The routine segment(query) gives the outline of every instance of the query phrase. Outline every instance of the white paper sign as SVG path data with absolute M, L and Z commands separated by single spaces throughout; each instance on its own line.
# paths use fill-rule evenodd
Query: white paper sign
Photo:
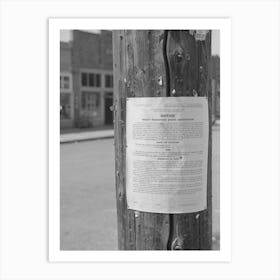
M 127 141 L 126 156 L 126 187 L 128 208 L 140 211 L 159 213 L 187 213 L 200 211 L 207 208 L 207 169 L 208 147 L 208 100 L 204 97 L 140 97 L 140 98 L 127 98 L 127 108 L 126 137 Z

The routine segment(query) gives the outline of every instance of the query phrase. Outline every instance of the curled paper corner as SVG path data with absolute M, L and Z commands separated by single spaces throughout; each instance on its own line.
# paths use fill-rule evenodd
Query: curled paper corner
M 194 37 L 195 35 L 195 40 L 198 41 L 204 41 L 206 38 L 206 36 L 209 31 L 210 30 L 196 30 L 195 34 Z

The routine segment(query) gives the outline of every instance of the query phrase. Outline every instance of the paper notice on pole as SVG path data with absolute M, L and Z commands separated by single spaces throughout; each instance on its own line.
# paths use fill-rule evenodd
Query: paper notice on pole
M 141 98 L 127 98 L 126 135 L 127 144 L 126 153 L 126 187 L 128 208 L 140 211 L 158 213 L 188 213 L 200 211 L 207 208 L 207 171 L 209 122 L 208 117 L 208 100 L 204 97 L 141 97 Z

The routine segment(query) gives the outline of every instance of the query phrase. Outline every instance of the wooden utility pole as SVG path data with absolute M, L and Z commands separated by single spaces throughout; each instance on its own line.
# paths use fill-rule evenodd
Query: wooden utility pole
M 118 245 L 120 250 L 211 250 L 212 242 L 212 173 L 211 160 L 212 156 L 211 125 L 211 83 L 210 79 L 211 43 L 211 32 L 207 32 L 204 37 L 195 36 L 200 33 L 187 30 L 119 30 L 113 32 L 114 93 L 115 133 L 115 149 L 116 191 L 118 223 Z M 207 209 L 196 213 L 176 214 L 163 214 L 134 211 L 127 208 L 126 193 L 126 98 L 131 97 L 153 97 L 177 96 L 207 96 L 209 109 L 209 133 L 207 187 Z

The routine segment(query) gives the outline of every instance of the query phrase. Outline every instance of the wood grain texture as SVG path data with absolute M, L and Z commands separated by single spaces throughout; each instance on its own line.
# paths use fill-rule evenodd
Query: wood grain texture
M 210 71 L 211 45 L 211 32 L 207 33 L 206 40 L 202 41 L 195 40 L 195 36 L 187 30 L 174 30 L 169 32 L 167 47 L 167 53 L 169 65 L 170 77 L 170 86 L 171 96 L 208 96 L 209 120 L 211 119 L 211 102 Z M 211 250 L 212 226 L 211 222 L 212 218 L 211 214 L 212 202 L 212 189 L 211 162 L 212 158 L 211 143 L 211 121 L 210 120 L 209 127 L 208 167 L 207 178 L 207 209 L 196 213 L 180 214 L 176 214 L 172 215 L 171 230 L 170 229 L 169 245 L 170 249 L 183 250 Z
M 179 31 L 168 31 L 166 51 L 163 45 L 164 30 L 119 30 L 113 32 L 114 93 L 115 147 L 116 192 L 117 204 L 118 226 L 118 245 L 120 250 L 186 250 L 211 249 L 211 165 L 211 125 L 210 130 L 207 187 L 207 195 L 208 209 L 197 213 L 169 215 L 164 214 L 140 212 L 127 209 L 125 184 L 126 156 L 126 97 L 170 96 L 209 96 L 209 116 L 211 116 L 211 108 L 210 79 L 211 33 L 208 33 L 205 41 L 196 41 L 193 36 L 187 30 Z M 167 68 L 164 59 L 165 55 L 168 59 Z M 170 87 L 170 93 L 166 89 Z
M 125 138 L 126 133 L 125 128 L 126 117 L 125 112 L 125 97 L 132 97 L 165 96 L 165 71 L 162 50 L 163 31 L 157 30 L 150 31 L 148 30 L 143 31 L 141 30 L 134 31 L 130 30 L 113 31 L 114 72 L 114 86 L 115 116 L 115 132 L 116 182 L 118 225 L 118 241 L 120 250 L 166 250 L 169 233 L 169 215 L 165 214 L 158 214 L 134 211 L 127 209 L 125 189 L 125 150 L 126 145 Z

